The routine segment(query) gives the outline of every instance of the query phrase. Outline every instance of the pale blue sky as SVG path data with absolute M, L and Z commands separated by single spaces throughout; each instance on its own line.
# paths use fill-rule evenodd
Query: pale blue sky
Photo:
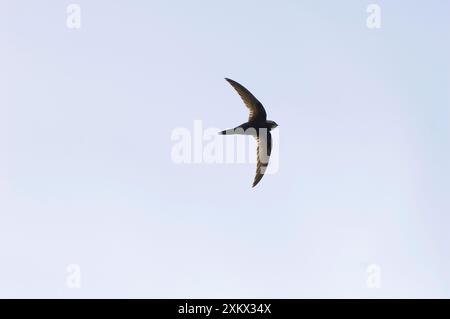
M 0 297 L 204 297 L 288 297 L 450 297 L 450 208 L 448 196 L 450 183 L 450 26 L 448 1 L 218 1 L 80 1 L 82 26 L 78 31 L 66 28 L 66 1 L 0 1 Z M 255 189 L 251 188 L 255 165 L 175 165 L 171 159 L 171 131 L 177 127 L 193 128 L 194 120 L 202 120 L 205 127 L 229 128 L 246 120 L 246 110 L 224 78 L 229 76 L 247 86 L 265 104 L 270 118 L 279 124 L 279 173 L 265 177 Z M 366 6 L 373 2 L 382 7 L 382 29 L 372 31 L 366 27 Z M 380 290 L 366 288 L 366 267 L 377 263 L 382 269 Z M 67 264 L 81 265 L 81 289 L 66 288 Z

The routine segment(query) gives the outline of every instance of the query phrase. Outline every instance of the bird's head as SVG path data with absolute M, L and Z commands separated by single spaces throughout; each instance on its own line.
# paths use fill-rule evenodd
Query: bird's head
M 272 129 L 276 129 L 274 128 L 278 127 L 278 124 L 274 121 L 268 121 L 270 125 L 271 130 Z

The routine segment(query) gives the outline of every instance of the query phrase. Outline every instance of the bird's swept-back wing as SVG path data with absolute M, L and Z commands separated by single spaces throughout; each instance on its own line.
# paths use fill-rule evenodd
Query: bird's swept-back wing
M 256 175 L 252 187 L 256 186 L 262 178 L 266 170 L 268 165 L 272 147 L 272 140 L 271 133 L 268 131 L 262 135 L 261 131 L 257 139 L 257 162 Z
M 262 104 L 243 86 L 237 82 L 231 79 L 225 78 L 235 89 L 238 93 L 242 99 L 249 110 L 249 121 L 266 121 L 266 116 L 267 118 L 266 112 Z

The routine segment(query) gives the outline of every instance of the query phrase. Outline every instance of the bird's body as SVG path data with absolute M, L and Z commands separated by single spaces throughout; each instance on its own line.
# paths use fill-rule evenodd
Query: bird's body
M 275 122 L 267 119 L 267 114 L 262 104 L 244 87 L 240 84 L 230 79 L 226 78 L 226 79 L 236 90 L 249 110 L 249 120 L 233 129 L 230 129 L 219 132 L 219 134 L 228 135 L 240 134 L 241 135 L 249 135 L 255 137 L 257 141 L 257 166 L 256 175 L 253 183 L 253 187 L 257 185 L 262 178 L 268 165 L 272 147 L 272 139 L 270 131 L 279 125 Z
M 260 130 L 265 130 L 269 131 L 278 126 L 275 122 L 265 120 L 267 121 L 261 122 L 246 122 L 232 129 L 221 131 L 220 134 L 226 135 L 239 134 L 243 134 L 238 132 L 241 130 L 244 130 L 244 135 L 251 135 L 253 136 L 252 130 L 253 130 L 258 134 Z

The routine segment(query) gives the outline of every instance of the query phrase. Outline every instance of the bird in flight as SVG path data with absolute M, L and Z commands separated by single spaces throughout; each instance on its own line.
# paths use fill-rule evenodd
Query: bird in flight
M 256 138 L 257 146 L 257 163 L 256 174 L 252 187 L 255 187 L 259 183 L 263 176 L 268 165 L 272 147 L 272 137 L 270 131 L 279 125 L 275 122 L 267 119 L 267 114 L 262 104 L 243 86 L 237 82 L 227 78 L 224 79 L 229 82 L 239 94 L 249 111 L 249 117 L 248 121 L 232 129 L 230 129 L 219 132 L 219 134 L 226 135 L 235 135 L 233 134 L 249 135 Z

